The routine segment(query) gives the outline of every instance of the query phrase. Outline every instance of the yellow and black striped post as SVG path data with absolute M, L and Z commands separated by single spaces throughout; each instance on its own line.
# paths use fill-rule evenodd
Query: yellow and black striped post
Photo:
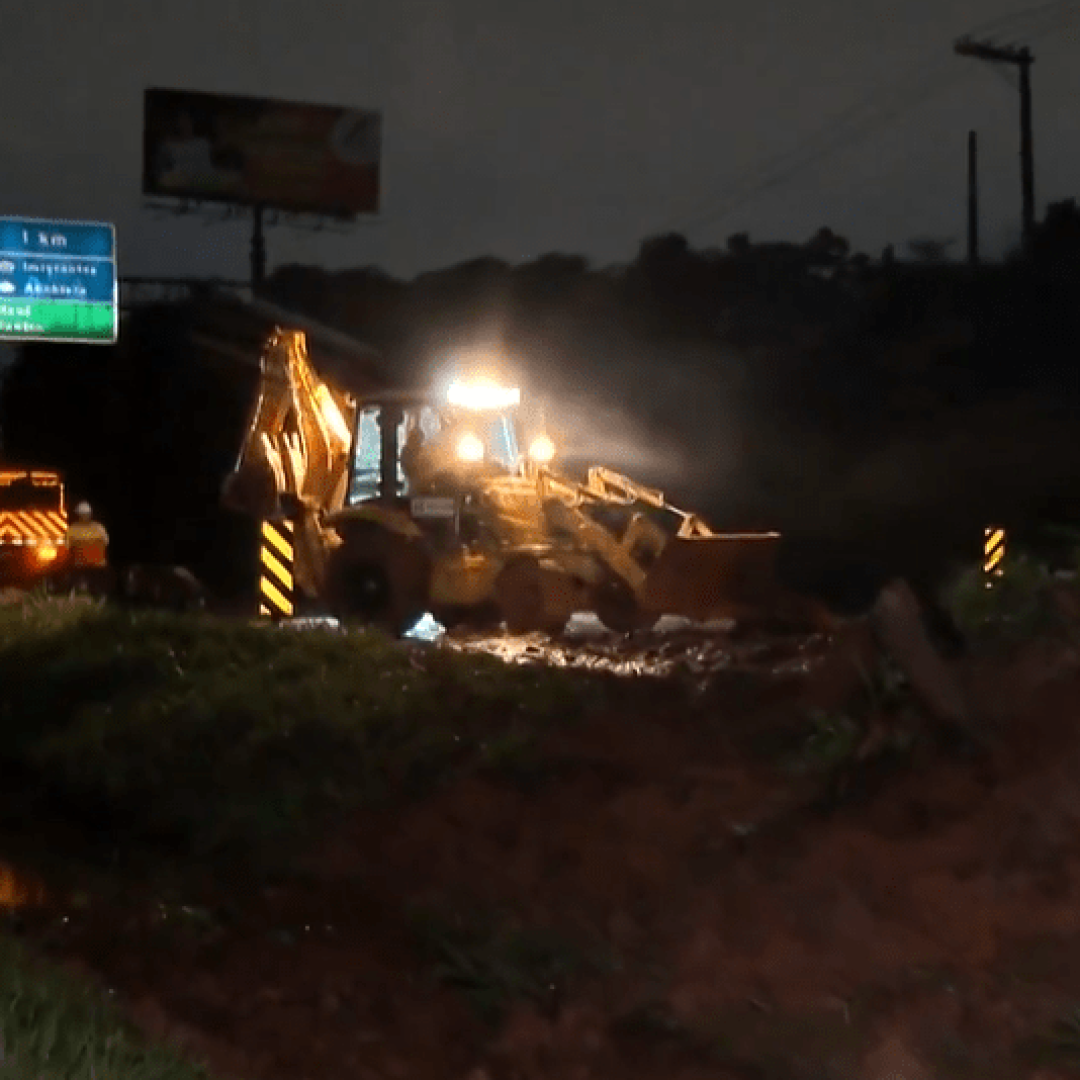
M 983 569 L 985 577 L 985 588 L 991 588 L 994 578 L 1000 578 L 1003 573 L 1002 562 L 1004 558 L 1006 549 L 1006 541 L 1005 530 L 998 526 L 989 526 L 984 529 L 984 546 Z
M 277 521 L 263 521 L 261 533 L 260 616 L 276 619 L 293 617 L 294 609 L 294 522 L 287 520 Z

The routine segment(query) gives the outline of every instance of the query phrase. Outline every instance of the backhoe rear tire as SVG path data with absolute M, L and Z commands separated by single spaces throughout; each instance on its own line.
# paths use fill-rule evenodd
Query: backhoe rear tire
M 342 545 L 331 554 L 327 565 L 326 590 L 330 605 L 341 622 L 375 625 L 399 636 L 414 627 L 427 610 L 431 560 L 419 542 L 378 526 L 363 526 L 347 530 Z

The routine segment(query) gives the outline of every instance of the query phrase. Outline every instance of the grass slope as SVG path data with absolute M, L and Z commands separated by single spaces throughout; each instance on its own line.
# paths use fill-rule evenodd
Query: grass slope
M 210 1080 L 205 1068 L 186 1062 L 170 1049 L 148 1043 L 97 988 L 74 980 L 58 968 L 31 957 L 18 943 L 0 934 L 0 1077 L 24 1080 Z
M 580 674 L 513 667 L 491 657 L 454 655 L 394 641 L 376 633 L 298 632 L 156 613 L 133 615 L 75 601 L 37 601 L 0 611 L 0 729 L 0 773 L 27 796 L 19 801 L 25 813 L 57 813 L 115 837 L 168 842 L 170 849 L 199 856 L 276 844 L 328 811 L 421 793 L 454 770 L 512 766 L 529 757 L 533 741 L 546 725 L 572 717 L 589 698 L 591 681 Z

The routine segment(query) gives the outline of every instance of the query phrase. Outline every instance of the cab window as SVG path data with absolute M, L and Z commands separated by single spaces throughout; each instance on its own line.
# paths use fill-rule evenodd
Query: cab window
M 379 419 L 382 409 L 378 406 L 371 406 L 360 410 L 357 420 L 352 482 L 350 488 L 348 502 L 353 504 L 376 498 L 379 494 L 380 476 L 381 442 Z M 407 409 L 397 431 L 397 443 L 399 451 L 404 444 L 407 432 L 412 424 L 419 424 L 426 441 L 436 437 L 442 428 L 442 421 L 437 410 L 429 406 Z M 406 478 L 399 459 L 397 466 L 397 485 L 399 491 L 408 494 Z
M 378 420 L 379 410 L 376 406 L 362 409 L 357 418 L 352 479 L 348 499 L 349 504 L 365 501 L 377 497 L 379 493 L 380 447 L 380 434 Z
M 485 442 L 491 457 L 509 471 L 514 471 L 518 463 L 518 450 L 513 423 L 510 417 L 505 415 L 499 415 L 492 418 L 487 427 Z

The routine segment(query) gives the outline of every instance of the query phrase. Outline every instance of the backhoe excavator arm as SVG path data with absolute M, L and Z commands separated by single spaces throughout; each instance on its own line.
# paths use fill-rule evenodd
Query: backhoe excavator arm
M 346 494 L 354 403 L 347 395 L 334 391 L 316 375 L 308 359 L 303 333 L 278 329 L 271 338 L 261 359 L 258 398 L 236 465 L 226 482 L 224 500 L 230 508 L 262 518 L 280 517 L 289 502 L 328 512 L 341 506 Z
M 305 337 L 301 331 L 276 329 L 261 357 L 258 397 L 234 470 L 226 477 L 221 500 L 230 509 L 261 520 L 288 517 L 296 522 L 294 571 L 299 585 L 313 594 L 318 591 L 326 549 L 331 539 L 320 526 L 323 515 L 341 507 L 346 499 L 355 405 L 351 396 L 332 389 L 315 372 L 308 359 Z

